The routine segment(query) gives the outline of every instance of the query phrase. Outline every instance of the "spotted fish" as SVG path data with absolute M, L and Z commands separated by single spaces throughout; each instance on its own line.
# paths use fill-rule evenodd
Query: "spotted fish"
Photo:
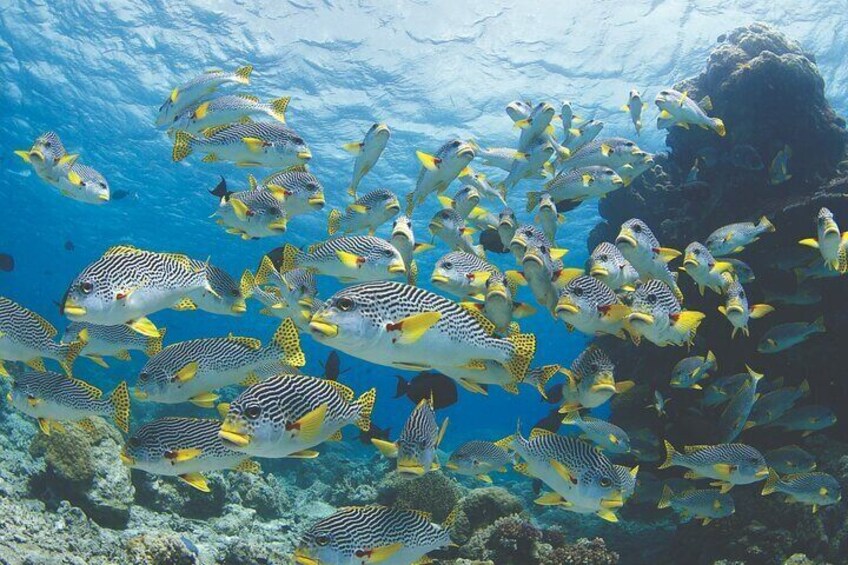
M 734 264 L 727 261 L 715 259 L 708 249 L 702 244 L 698 242 L 692 242 L 686 247 L 684 254 L 683 269 L 695 282 L 698 286 L 699 292 L 703 296 L 706 287 L 720 295 L 724 291 L 729 279 L 725 278 L 724 273 L 734 273 Z
M 634 218 L 623 223 L 614 243 L 624 256 L 638 272 L 642 280 L 656 279 L 662 281 L 674 291 L 674 296 L 679 302 L 683 302 L 683 295 L 678 287 L 676 273 L 671 273 L 667 263 L 682 254 L 674 249 L 661 247 L 656 237 L 647 225 L 641 220 Z
M 402 474 L 419 476 L 440 469 L 440 465 L 436 451 L 442 440 L 448 424 L 447 418 L 442 422 L 441 427 L 437 424 L 434 410 L 430 399 L 422 399 L 416 406 L 408 417 L 397 441 L 393 442 L 372 438 L 371 442 L 384 456 L 397 459 L 397 471 Z
M 626 392 L 634 386 L 634 381 L 614 381 L 615 365 L 605 352 L 599 347 L 595 345 L 591 345 L 580 353 L 568 369 L 560 370 L 567 376 L 567 382 L 562 385 L 563 406 L 559 409 L 562 414 L 585 408 L 595 408 L 605 403 L 614 395 Z
M 731 335 L 732 339 L 740 329 L 746 338 L 749 334 L 748 323 L 749 319 L 758 319 L 775 310 L 772 306 L 765 304 L 749 304 L 747 294 L 741 283 L 729 273 L 724 275 L 726 282 L 724 290 L 725 296 L 725 305 L 719 306 L 718 310 L 728 319 L 733 327 Z
M 818 249 L 825 264 L 829 269 L 838 270 L 846 265 L 845 255 L 848 254 L 848 232 L 840 233 L 839 227 L 833 218 L 833 214 L 828 208 L 822 207 L 816 217 L 817 238 L 806 238 L 799 241 L 799 245 Z
M 63 173 L 61 165 L 76 157 L 68 154 L 59 136 L 54 131 L 48 131 L 38 137 L 29 150 L 19 150 L 14 152 L 26 162 L 31 165 L 38 176 L 43 180 L 51 184 L 55 184 Z
M 85 339 L 85 344 L 81 355 L 104 367 L 107 366 L 102 357 L 113 357 L 125 361 L 130 361 L 130 351 L 142 351 L 148 356 L 154 355 L 162 350 L 165 328 L 159 328 L 159 337 L 150 337 L 137 333 L 126 325 L 108 326 L 102 326 L 80 322 L 72 322 L 65 330 L 62 341 L 68 343 Z
M 704 316 L 702 312 L 683 310 L 671 288 L 661 281 L 653 279 L 638 288 L 632 297 L 631 312 L 627 319 L 629 323 L 628 327 L 636 334 L 647 339 L 658 346 L 690 344 Z
M 635 284 L 640 277 L 636 270 L 622 254 L 616 246 L 608 242 L 602 242 L 596 246 L 587 262 L 586 271 L 589 275 L 599 279 L 614 291 L 621 290 L 631 291 L 635 289 Z
M 436 263 L 430 281 L 436 287 L 448 293 L 461 298 L 470 297 L 481 299 L 485 297 L 486 282 L 493 276 L 503 279 L 503 276 L 495 266 L 476 255 L 460 251 L 453 251 L 440 258 Z
M 571 281 L 561 290 L 555 310 L 557 317 L 568 325 L 588 335 L 611 334 L 623 338 L 625 334 L 625 323 L 630 312 L 628 307 L 624 305 L 612 289 L 596 278 L 582 274 Z

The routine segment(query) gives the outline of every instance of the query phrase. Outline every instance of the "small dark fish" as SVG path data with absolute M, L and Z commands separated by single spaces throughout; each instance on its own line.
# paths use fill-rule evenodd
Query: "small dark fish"
M 433 409 L 442 409 L 457 402 L 457 387 L 455 381 L 439 373 L 433 372 L 421 372 L 409 381 L 396 374 L 397 386 L 395 398 L 406 396 L 416 405 L 423 399 L 433 399 Z
M 480 233 L 479 243 L 486 250 L 494 253 L 503 254 L 509 253 L 509 249 L 504 247 L 499 234 L 495 229 L 488 228 Z
M 7 272 L 13 271 L 15 266 L 15 262 L 13 256 L 5 253 L 0 253 L 0 271 Z
M 558 408 L 554 408 L 548 415 L 537 422 L 532 428 L 541 428 L 556 433 L 559 429 L 561 425 L 563 417 Z
M 180 536 L 180 539 L 185 546 L 190 552 L 196 556 L 199 556 L 199 550 L 193 542 L 184 536 Z
M 535 496 L 537 496 L 541 493 L 543 486 L 543 482 L 539 479 L 534 479 L 532 482 L 532 490 Z
M 567 212 L 572 210 L 581 204 L 581 201 L 577 200 L 562 200 L 556 203 L 556 209 L 558 213 L 562 213 Z
M 268 258 L 272 261 L 272 263 L 276 269 L 279 269 L 283 261 L 283 257 L 284 247 L 282 246 L 273 249 L 266 254 Z
M 234 192 L 227 190 L 227 184 L 225 178 L 221 176 L 221 180 L 213 190 L 207 191 L 211 194 L 221 199 L 228 200 L 229 196 Z
M 112 191 L 110 197 L 111 200 L 120 200 L 124 199 L 130 195 L 129 191 L 119 189 L 118 190 Z
M 340 375 L 345 373 L 350 369 L 340 370 L 340 357 L 336 351 L 331 351 L 326 361 L 323 365 L 325 379 L 330 380 L 337 381 Z
M 764 169 L 764 164 L 760 156 L 754 147 L 745 144 L 733 146 L 730 155 L 730 162 L 736 167 L 744 170 L 753 171 L 758 171 Z
M 563 395 L 563 382 L 558 382 L 547 387 L 545 391 L 545 397 L 540 400 L 550 403 L 558 405 L 562 403 Z
M 368 431 L 360 431 L 359 438 L 360 442 L 371 447 L 372 444 L 371 439 L 389 440 L 391 428 L 381 429 L 372 422 Z
M 76 248 L 74 244 L 71 240 L 67 240 L 64 245 L 64 249 L 67 251 L 72 251 Z

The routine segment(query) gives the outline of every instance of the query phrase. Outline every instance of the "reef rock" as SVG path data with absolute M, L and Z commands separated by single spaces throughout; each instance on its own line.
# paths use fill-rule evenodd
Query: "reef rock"
M 405 477 L 396 472 L 389 473 L 379 484 L 377 502 L 387 506 L 396 506 L 400 508 L 426 511 L 431 514 L 434 521 L 439 522 L 443 521 L 456 506 L 462 494 L 462 490 L 456 481 L 437 471 L 428 473 L 420 477 L 411 478 Z
M 134 565 L 193 565 L 198 563 L 197 556 L 189 550 L 185 543 L 177 535 L 167 532 L 149 532 L 133 538 L 126 543 L 129 555 L 129 562 Z

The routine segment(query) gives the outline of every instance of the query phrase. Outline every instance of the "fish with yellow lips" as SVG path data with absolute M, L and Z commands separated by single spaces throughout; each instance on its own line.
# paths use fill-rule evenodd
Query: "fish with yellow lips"
M 373 236 L 377 229 L 398 214 L 400 210 L 400 204 L 396 195 L 388 189 L 377 189 L 361 196 L 343 212 L 336 210 L 331 210 L 328 221 L 328 234 L 333 235 L 339 232 L 348 234 L 367 230 L 368 234 Z
M 382 154 L 392 133 L 385 123 L 375 123 L 370 127 L 362 141 L 344 144 L 343 149 L 356 156 L 351 183 L 347 191 L 350 196 L 356 197 L 357 190 L 360 182 L 371 170 Z
M 799 245 L 818 249 L 825 264 L 830 270 L 838 270 L 845 267 L 848 262 L 844 259 L 840 260 L 840 255 L 848 254 L 848 232 L 840 233 L 839 227 L 834 219 L 833 214 L 828 208 L 822 207 L 818 213 L 816 220 L 817 238 L 806 238 L 799 241 Z
M 634 381 L 615 381 L 615 364 L 601 348 L 593 344 L 583 350 L 567 369 L 560 370 L 568 379 L 562 386 L 562 393 L 563 403 L 560 409 L 560 413 L 567 413 L 578 410 L 595 408 L 602 405 L 608 401 L 615 395 L 625 393 L 635 386 Z
M 387 241 L 373 236 L 343 236 L 313 245 L 308 251 L 302 251 L 290 244 L 284 246 L 283 255 L 280 271 L 284 273 L 297 268 L 305 268 L 316 274 L 334 277 L 345 282 L 356 282 L 397 278 L 406 275 L 406 267 L 399 251 Z
M 610 334 L 625 338 L 625 324 L 630 310 L 611 289 L 598 279 L 585 275 L 581 275 L 570 281 L 561 291 L 555 309 L 557 317 L 569 326 L 589 335 Z
M 683 302 L 683 295 L 678 286 L 676 273 L 672 273 L 667 263 L 681 255 L 679 251 L 669 248 L 661 247 L 659 241 L 644 221 L 637 218 L 633 218 L 623 223 L 614 243 L 624 256 L 638 272 L 642 280 L 655 279 L 664 282 L 673 292 L 678 301 Z
M 441 466 L 436 451 L 444 436 L 448 423 L 447 417 L 442 423 L 440 427 L 437 423 L 431 399 L 424 398 L 418 403 L 407 419 L 397 441 L 393 442 L 375 438 L 371 439 L 372 444 L 379 449 L 384 456 L 397 460 L 397 471 L 402 474 L 420 476 L 433 471 L 439 470 Z
M 732 339 L 740 329 L 745 337 L 749 335 L 748 323 L 749 319 L 757 319 L 761 318 L 774 310 L 772 306 L 765 304 L 757 304 L 749 305 L 747 294 L 741 283 L 729 273 L 725 273 L 724 277 L 727 282 L 725 286 L 725 304 L 717 308 L 730 322 L 733 327 L 731 335 Z
M 627 318 L 629 330 L 659 346 L 691 344 L 701 322 L 705 316 L 702 312 L 684 310 L 669 287 L 661 281 L 652 279 L 636 289 L 630 307 L 631 311 Z
M 722 275 L 734 272 L 734 265 L 728 261 L 715 259 L 707 248 L 699 242 L 692 242 L 685 249 L 682 269 L 695 281 L 702 297 L 706 287 L 719 294 L 723 292 L 728 280 Z
M 454 138 L 444 144 L 432 155 L 419 151 L 417 155 L 422 165 L 416 182 L 416 186 L 413 192 L 407 195 L 407 205 L 406 214 L 411 216 L 414 208 L 424 202 L 427 196 L 433 192 L 441 193 L 445 191 L 449 185 L 469 164 L 475 158 L 475 151 L 471 144 Z

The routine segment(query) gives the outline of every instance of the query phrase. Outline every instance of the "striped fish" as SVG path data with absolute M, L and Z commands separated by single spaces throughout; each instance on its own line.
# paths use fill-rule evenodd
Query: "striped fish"
M 658 346 L 691 344 L 704 315 L 702 312 L 683 310 L 672 289 L 662 281 L 653 279 L 640 286 L 632 296 L 631 311 L 627 318 L 627 327 L 631 334 L 646 338 Z
M 347 191 L 349 195 L 355 198 L 358 186 L 362 179 L 374 166 L 382 154 L 389 140 L 391 133 L 387 125 L 380 123 L 374 123 L 366 133 L 363 141 L 347 143 L 342 147 L 347 151 L 356 156 L 353 172 L 353 177 Z
M 445 143 L 432 155 L 417 150 L 417 155 L 422 165 L 421 169 L 417 178 L 415 190 L 406 196 L 407 205 L 406 214 L 411 216 L 414 207 L 423 203 L 427 196 L 435 191 L 440 194 L 446 190 L 451 182 L 464 170 L 475 157 L 475 151 L 470 144 L 457 139 L 453 139 Z
M 611 288 L 596 278 L 586 275 L 581 275 L 573 279 L 561 290 L 555 310 L 556 314 L 566 325 L 590 336 L 605 334 L 615 335 L 621 338 L 625 337 L 625 322 L 629 313 L 629 309 L 620 299 Z
M 187 294 L 187 298 L 181 301 L 174 309 L 179 310 L 192 310 L 196 309 L 220 315 L 239 316 L 246 312 L 246 298 L 250 296 L 246 293 L 249 289 L 243 288 L 241 283 L 236 281 L 225 271 L 209 263 L 191 260 L 194 269 L 205 269 L 211 290 L 202 289 Z
M 415 254 L 434 248 L 429 244 L 417 243 L 414 234 L 412 221 L 407 215 L 401 215 L 396 218 L 392 225 L 392 231 L 390 242 L 400 253 L 403 259 L 407 274 L 407 280 L 410 285 L 415 285 L 417 282 L 418 268 L 417 263 L 413 257 Z
M 202 137 L 196 137 L 185 131 L 176 131 L 172 157 L 175 162 L 181 161 L 194 151 L 206 153 L 203 162 L 231 161 L 238 166 L 251 167 L 288 167 L 302 165 L 311 159 L 312 155 L 306 143 L 294 130 L 283 124 L 276 122 L 254 122 L 245 124 L 239 123 L 207 129 Z
M 501 189 L 505 195 L 507 190 L 512 188 L 524 179 L 534 179 L 545 171 L 549 174 L 553 174 L 553 169 L 550 163 L 551 158 L 555 155 L 556 149 L 551 141 L 546 137 L 541 137 L 534 140 L 530 146 L 522 153 L 520 158 L 514 160 L 509 173 L 500 186 Z
M 623 181 L 616 171 L 608 166 L 599 166 L 595 165 L 569 169 L 561 172 L 545 184 L 543 192 L 528 192 L 527 210 L 531 212 L 546 194 L 556 203 L 565 202 L 572 202 L 579 203 L 592 198 L 601 198 L 623 186 Z
M 537 303 L 553 315 L 555 311 L 560 291 L 574 278 L 584 273 L 581 269 L 571 268 L 564 268 L 562 260 L 553 258 L 549 248 L 544 245 L 539 246 L 531 245 L 524 248 L 520 262 L 523 272 L 511 271 L 507 273 L 509 280 L 528 285 Z
M 518 226 L 517 218 L 514 212 L 511 208 L 505 208 L 500 212 L 498 216 L 497 231 L 502 244 L 503 248 L 509 249 L 510 244 L 517 230 Z
M 120 430 L 128 432 L 130 407 L 127 383 L 122 381 L 107 398 L 102 398 L 102 391 L 84 381 L 49 371 L 28 371 L 21 374 L 13 375 L 12 389 L 7 398 L 16 409 L 37 420 L 43 433 L 49 435 L 52 427 L 61 428 L 61 422 L 81 422 L 92 416 L 111 417 Z
M 513 148 L 505 147 L 490 147 L 486 148 L 480 147 L 474 140 L 470 140 L 466 143 L 474 150 L 475 156 L 478 156 L 483 165 L 500 169 L 509 173 L 515 161 L 523 156 Z
M 400 203 L 396 195 L 388 189 L 378 189 L 369 192 L 356 199 L 354 203 L 349 205 L 344 212 L 334 209 L 330 211 L 328 222 L 328 234 L 332 236 L 338 232 L 346 234 L 365 231 L 372 236 L 380 226 L 389 221 L 400 212 Z
M 557 248 L 540 227 L 530 224 L 525 224 L 518 227 L 515 231 L 512 238 L 509 243 L 509 248 L 516 260 L 521 261 L 524 257 L 527 250 L 531 248 L 542 249 L 546 249 L 548 254 L 555 260 L 561 259 L 567 253 L 567 249 Z
M 463 443 L 453 451 L 445 467 L 453 472 L 461 475 L 474 476 L 484 482 L 491 484 L 492 480 L 487 474 L 494 471 L 506 472 L 506 465 L 513 463 L 513 458 L 505 447 L 501 446 L 498 442 L 480 441 L 475 440 Z M 512 438 L 507 438 L 508 443 Z
M 553 492 L 544 495 L 536 500 L 536 504 L 557 506 L 580 513 L 594 513 L 603 519 L 612 522 L 619 520 L 613 510 L 622 506 L 624 486 L 618 473 L 608 458 L 597 450 L 589 443 L 573 437 L 562 436 L 540 428 L 534 428 L 527 440 L 522 436 L 519 428 L 510 445 L 524 461 L 515 465 L 517 471 L 543 481 Z
M 169 132 L 183 130 L 195 135 L 199 135 L 207 128 L 226 125 L 237 122 L 242 123 L 249 123 L 253 117 L 263 118 L 267 117 L 285 124 L 285 113 L 291 97 L 282 97 L 263 103 L 255 96 L 244 94 L 235 95 L 225 95 L 191 105 L 174 118 L 173 124 L 169 127 Z
M 718 307 L 719 312 L 725 316 L 733 327 L 731 338 L 734 338 L 740 329 L 745 337 L 749 337 L 748 320 L 753 319 L 758 319 L 772 312 L 775 308 L 766 304 L 749 304 L 747 295 L 742 285 L 736 277 L 729 273 L 725 273 L 723 277 L 726 282 L 724 288 L 725 304 Z
M 436 451 L 442 440 L 448 424 L 447 417 L 442 423 L 441 427 L 437 424 L 434 410 L 430 399 L 422 399 L 416 406 L 408 417 L 397 441 L 391 442 L 376 438 L 371 439 L 372 444 L 379 449 L 384 456 L 397 459 L 397 473 L 419 476 L 440 469 L 440 465 Z
M 341 508 L 332 515 L 317 522 L 305 533 L 294 554 L 295 562 L 299 565 L 379 563 L 383 565 L 408 565 L 414 563 L 425 563 L 427 553 L 450 545 L 449 518 L 444 526 L 435 524 L 426 512 L 370 505 L 369 506 Z
M 605 403 L 614 395 L 628 391 L 636 384 L 632 381 L 624 381 L 616 382 L 614 377 L 615 365 L 603 350 L 595 345 L 590 345 L 573 361 L 569 369 L 561 369 L 567 378 L 567 382 L 563 385 L 563 404 L 560 410 L 562 414 L 585 408 L 595 408 Z
M 316 340 L 358 358 L 380 365 L 419 371 L 431 368 L 435 365 L 461 367 L 484 370 L 483 360 L 492 360 L 504 365 L 513 379 L 520 380 L 524 376 L 535 352 L 536 338 L 531 334 L 514 333 L 504 338 L 494 337 L 494 324 L 474 310 L 467 309 L 435 293 L 400 283 L 384 281 L 360 284 L 342 290 L 329 299 L 313 317 L 310 326 L 311 334 Z
M 155 122 L 157 127 L 163 127 L 173 123 L 174 119 L 185 109 L 216 91 L 219 87 L 227 85 L 247 85 L 250 81 L 250 75 L 253 69 L 253 65 L 248 65 L 238 68 L 232 72 L 217 70 L 211 70 L 200 74 L 183 84 L 173 89 L 160 108 Z
M 454 250 L 458 250 L 477 255 L 481 257 L 485 257 L 485 251 L 481 245 L 474 245 L 472 240 L 471 235 L 475 230 L 467 226 L 465 221 L 454 209 L 443 209 L 435 213 L 428 226 L 430 233 L 444 242 L 449 249 Z
M 285 244 L 280 272 L 286 272 L 298 267 L 308 269 L 316 274 L 334 277 L 344 282 L 362 282 L 396 278 L 406 274 L 404 262 L 398 250 L 385 240 L 372 236 L 344 236 L 313 245 L 308 251 L 304 252 L 289 244 Z
M 596 246 L 587 262 L 586 270 L 589 275 L 597 278 L 615 291 L 622 290 L 631 291 L 635 289 L 635 284 L 639 278 L 638 272 L 622 254 L 616 246 L 608 242 L 602 242 Z
M 812 506 L 812 512 L 815 513 L 819 507 L 838 503 L 841 499 L 841 486 L 838 480 L 828 473 L 816 472 L 787 475 L 782 478 L 771 468 L 768 477 L 761 494 L 766 495 L 778 492 L 787 495 L 790 501 L 797 502 Z
M 246 455 L 229 449 L 219 436 L 221 421 L 213 419 L 166 417 L 149 422 L 134 432 L 124 445 L 120 455 L 122 462 L 129 467 L 139 469 L 155 475 L 176 476 L 200 491 L 211 492 L 202 473 L 231 469 L 246 472 L 259 472 L 259 466 Z
M 211 193 L 221 197 L 218 208 L 214 214 L 219 217 L 216 223 L 227 228 L 227 233 L 240 236 L 244 240 L 278 236 L 286 232 L 288 219 L 288 215 L 285 204 L 285 192 L 280 187 L 259 187 L 254 177 L 250 174 L 249 179 L 251 189 L 246 191 L 228 192 L 224 178 Z
M 563 147 L 568 150 L 571 156 L 575 156 L 580 149 L 595 140 L 605 125 L 602 121 L 592 119 L 584 122 L 577 127 L 571 127 L 565 130 L 566 136 L 563 142 Z
M 59 136 L 54 131 L 48 131 L 38 137 L 29 150 L 18 150 L 14 152 L 26 162 L 30 164 L 41 179 L 51 184 L 56 183 L 61 172 L 59 165 L 68 154 Z
M 622 496 L 625 501 L 629 499 L 634 494 L 637 484 L 637 477 L 639 469 L 638 464 L 635 468 L 631 468 L 621 465 L 614 465 L 614 468 L 619 478 L 622 488 Z
M 256 284 L 256 278 L 247 270 L 242 279 L 242 285 L 249 290 L 250 296 L 260 302 L 264 307 L 259 313 L 281 319 L 291 318 L 299 331 L 307 332 L 313 312 L 319 307 L 320 301 L 314 301 L 313 296 L 305 295 L 300 295 L 295 291 L 281 291 L 279 287 L 270 285 L 262 286 Z
M 746 365 L 748 374 L 743 384 L 730 399 L 720 415 L 716 426 L 719 440 L 723 443 L 729 443 L 735 440 L 744 429 L 751 426 L 746 424 L 754 404 L 760 396 L 757 392 L 757 387 L 764 375 L 756 372 Z
M 684 453 L 678 453 L 669 442 L 665 440 L 666 458 L 658 468 L 663 469 L 674 466 L 681 466 L 691 470 L 686 473 L 685 478 L 710 478 L 716 481 L 710 486 L 720 486 L 722 492 L 727 492 L 735 485 L 750 484 L 764 479 L 769 475 L 765 459 L 757 449 L 745 444 L 727 444 L 691 446 L 684 447 Z
M 641 151 L 636 143 L 628 139 L 614 137 L 612 138 L 595 139 L 576 150 L 571 155 L 563 164 L 563 169 L 568 170 L 593 166 L 601 166 L 616 170 L 626 165 L 631 165 L 646 155 L 645 151 Z
M 480 201 L 480 194 L 477 188 L 469 184 L 465 184 L 458 190 L 453 197 L 443 195 L 437 196 L 443 208 L 454 210 L 463 220 L 467 219 L 472 212 L 478 205 Z
M 43 317 L 7 298 L 0 296 L 0 376 L 9 377 L 2 361 L 20 361 L 39 371 L 45 370 L 42 358 L 57 360 L 66 372 L 70 375 L 72 364 L 84 346 L 85 340 L 77 336 L 68 343 L 56 343 L 54 339 L 58 331 Z
M 208 279 L 206 269 L 200 269 L 186 255 L 152 252 L 125 245 L 110 247 L 102 257 L 89 265 L 75 278 L 66 292 L 62 306 L 63 314 L 72 320 L 103 325 L 114 325 L 127 324 L 138 332 L 151 337 L 159 336 L 156 328 L 145 316 L 163 309 L 174 307 L 182 300 L 195 291 L 205 290 L 214 294 Z
M 372 388 L 355 400 L 351 389 L 337 382 L 304 375 L 281 374 L 249 387 L 230 404 L 219 435 L 228 447 L 244 453 L 261 457 L 281 458 L 285 457 L 312 458 L 319 454 L 310 449 L 326 440 L 342 440 L 342 427 L 352 424 L 367 432 L 370 427 L 370 419 L 376 396 L 376 390 Z
M 66 329 L 62 338 L 62 342 L 71 342 L 79 340 L 85 340 L 85 345 L 82 351 L 81 355 L 93 361 L 104 368 L 109 368 L 102 357 L 113 357 L 125 361 L 131 360 L 130 351 L 142 351 L 148 356 L 154 355 L 162 350 L 165 328 L 159 328 L 159 337 L 150 337 L 137 333 L 126 325 L 108 326 L 102 326 L 81 322 L 72 322 Z
M 697 284 L 702 297 L 706 287 L 721 295 L 727 283 L 723 275 L 728 272 L 734 271 L 734 265 L 728 261 L 715 259 L 708 249 L 699 242 L 692 242 L 685 248 L 683 266 L 684 270 Z
M 100 205 L 109 202 L 111 195 L 109 184 L 101 173 L 93 168 L 77 162 L 77 156 L 73 155 L 61 160 L 55 168 L 57 175 L 57 179 L 53 184 L 63 196 L 79 201 L 91 204 Z
M 490 278 L 494 277 L 503 281 L 504 277 L 497 267 L 476 255 L 462 251 L 453 251 L 443 256 L 437 261 L 431 276 L 430 282 L 440 290 L 461 298 L 472 297 L 480 300 L 485 299 L 486 285 Z
M 310 270 L 302 268 L 295 268 L 282 273 L 278 271 L 270 257 L 266 255 L 262 259 L 255 275 L 255 285 L 274 285 L 280 290 L 284 299 L 288 302 L 297 304 L 305 308 L 311 307 L 317 296 L 317 285 L 314 275 Z
M 693 518 L 702 520 L 702 525 L 707 525 L 713 520 L 727 517 L 735 513 L 735 504 L 733 499 L 729 494 L 712 489 L 696 489 L 678 493 L 674 493 L 669 486 L 665 484 L 657 507 L 661 509 L 670 507 L 688 519 Z
M 285 211 L 289 220 L 296 216 L 323 209 L 325 204 L 324 187 L 315 175 L 307 171 L 305 165 L 295 165 L 270 175 L 260 182 L 260 186 L 276 192 L 282 191 L 285 196 Z
M 682 303 L 683 295 L 678 286 L 676 273 L 672 273 L 667 263 L 682 254 L 674 249 L 661 247 L 658 240 L 647 225 L 641 220 L 634 218 L 623 223 L 615 242 L 616 246 L 637 271 L 643 281 L 654 279 L 662 281 L 672 289 L 677 300 Z
M 610 453 L 626 453 L 630 452 L 630 440 L 625 430 L 614 424 L 604 420 L 592 418 L 584 418 L 580 416 L 579 412 L 573 411 L 566 415 L 562 422 L 564 425 L 574 425 L 582 432 L 581 438 L 586 439 L 597 445 L 601 448 Z
M 252 384 L 273 375 L 305 365 L 305 361 L 296 327 L 292 320 L 285 320 L 278 328 L 269 344 L 263 347 L 260 341 L 253 338 L 230 336 L 223 338 L 209 338 L 190 340 L 169 345 L 148 360 L 139 374 L 134 394 L 137 399 L 169 404 L 191 402 L 202 407 L 212 407 L 219 396 L 211 392 L 237 383 Z

